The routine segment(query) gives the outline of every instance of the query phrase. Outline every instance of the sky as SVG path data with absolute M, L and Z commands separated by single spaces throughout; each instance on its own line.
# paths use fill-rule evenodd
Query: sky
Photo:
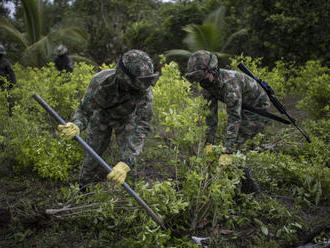
M 12 18 L 15 10 L 14 7 L 14 4 L 11 2 L 5 2 L 4 5 L 5 7 L 10 9 L 10 15 Z

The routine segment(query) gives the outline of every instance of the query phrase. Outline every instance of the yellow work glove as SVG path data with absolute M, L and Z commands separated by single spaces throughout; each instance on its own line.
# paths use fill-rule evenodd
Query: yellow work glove
M 207 154 L 212 152 L 213 150 L 213 145 L 211 144 L 207 144 L 205 147 L 205 153 Z
M 125 181 L 127 174 L 130 170 L 129 166 L 125 163 L 123 162 L 119 162 L 114 166 L 112 170 L 107 176 L 108 181 L 109 180 L 111 180 L 116 184 L 114 185 L 118 186 L 122 185 Z
M 58 129 L 64 136 L 67 140 L 68 140 L 72 139 L 77 133 L 79 136 L 80 131 L 79 127 L 75 124 L 71 122 L 69 122 L 64 125 L 58 125 Z
M 218 165 L 219 163 L 219 166 L 226 168 L 230 165 L 232 164 L 232 156 L 229 154 L 222 154 L 219 158 Z

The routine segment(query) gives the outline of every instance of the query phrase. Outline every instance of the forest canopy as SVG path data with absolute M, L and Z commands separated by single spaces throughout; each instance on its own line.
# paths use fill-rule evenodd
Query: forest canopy
M 232 39 L 224 51 L 218 51 L 233 55 L 242 55 L 262 58 L 265 65 L 273 65 L 278 59 L 300 64 L 312 59 L 318 60 L 325 64 L 329 63 L 330 57 L 329 11 L 327 1 L 322 0 L 310 1 L 291 1 L 219 0 L 181 0 L 166 2 L 157 0 L 123 1 L 111 0 L 80 1 L 66 0 L 42 1 L 5 1 L 0 2 L 1 21 L 0 38 L 2 44 L 8 49 L 8 56 L 13 64 L 21 61 L 24 50 L 38 40 L 32 40 L 25 46 L 3 28 L 3 22 L 8 23 L 18 31 L 23 33 L 26 40 L 29 31 L 27 27 L 32 25 L 40 27 L 40 39 L 57 30 L 67 27 L 76 27 L 80 32 L 85 34 L 85 40 L 69 39 L 73 34 L 61 38 L 59 34 L 50 43 L 65 42 L 71 54 L 76 54 L 91 59 L 98 64 L 114 62 L 124 52 L 133 48 L 145 50 L 149 54 L 157 61 L 159 55 L 173 49 L 189 49 L 189 44 L 183 41 L 187 38 L 187 26 L 205 24 L 211 13 L 220 8 L 224 9 L 219 22 L 214 22 L 216 28 L 210 37 L 218 36 L 225 40 L 237 31 L 243 29 L 247 32 Z M 28 25 L 24 14 L 24 2 L 36 2 L 40 10 L 37 14 L 35 9 L 29 9 L 29 13 L 39 17 L 38 23 L 33 22 Z M 11 17 L 8 7 L 8 3 L 15 6 L 15 12 Z M 48 55 L 44 63 L 51 60 L 51 55 Z M 170 58 L 180 61 L 179 57 Z

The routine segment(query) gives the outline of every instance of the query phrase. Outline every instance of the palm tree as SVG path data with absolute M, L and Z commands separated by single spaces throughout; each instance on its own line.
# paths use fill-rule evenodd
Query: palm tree
M 25 32 L 23 33 L 19 32 L 15 27 L 4 18 L 0 19 L 0 27 L 6 30 L 11 35 L 15 37 L 18 41 L 24 45 L 25 49 L 22 58 L 22 62 L 27 65 L 41 67 L 51 59 L 55 46 L 61 43 L 73 45 L 85 43 L 87 41 L 87 37 L 86 33 L 76 26 L 71 26 L 52 30 L 44 35 L 42 25 L 46 23 L 42 23 L 42 1 L 38 0 L 21 0 L 24 14 L 24 20 Z
M 225 16 L 225 7 L 221 7 L 209 14 L 201 25 L 191 24 L 182 29 L 187 32 L 187 35 L 183 41 L 187 46 L 189 50 L 177 49 L 170 50 L 166 52 L 166 56 L 180 56 L 189 57 L 194 51 L 201 50 L 207 50 L 215 54 L 220 58 L 228 57 L 231 55 L 225 52 L 228 47 L 231 43 L 233 39 L 247 33 L 246 29 L 242 29 L 232 34 L 226 39 L 224 18 Z

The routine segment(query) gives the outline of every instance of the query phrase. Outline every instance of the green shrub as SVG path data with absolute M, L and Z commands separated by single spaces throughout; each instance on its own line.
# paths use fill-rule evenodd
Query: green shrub
M 225 151 L 221 145 L 215 145 L 211 153 L 205 154 L 204 150 L 206 103 L 202 97 L 193 95 L 190 84 L 181 76 L 177 64 L 173 63 L 163 65 L 161 78 L 154 89 L 154 121 L 155 137 L 148 138 L 141 160 L 151 155 L 150 164 L 160 171 L 162 182 L 157 181 L 157 174 L 151 177 L 148 183 L 140 180 L 135 183 L 134 189 L 140 196 L 168 225 L 169 229 L 164 231 L 152 219 L 127 193 L 120 189 L 112 187 L 110 183 L 100 183 L 91 187 L 87 197 L 78 193 L 78 184 L 62 188 L 62 192 L 57 195 L 55 202 L 73 209 L 54 214 L 64 222 L 53 221 L 52 230 L 59 235 L 63 233 L 62 224 L 75 227 L 86 241 L 84 245 L 94 247 L 198 247 L 189 242 L 190 235 L 211 236 L 213 243 L 211 247 L 234 247 L 237 239 L 248 247 L 262 247 L 266 244 L 271 247 L 279 247 L 292 245 L 303 226 L 302 221 L 295 212 L 301 207 L 326 203 L 329 199 L 330 189 L 329 147 L 329 120 L 309 121 L 301 124 L 311 136 L 312 143 L 306 143 L 296 129 L 290 126 L 275 133 L 267 133 L 250 140 L 256 151 L 233 154 L 234 162 L 227 169 L 218 165 L 218 158 Z M 30 97 L 36 92 L 48 102 L 65 120 L 69 120 L 83 95 L 94 72 L 91 67 L 84 64 L 76 65 L 73 75 L 57 73 L 52 63 L 41 70 L 14 66 L 20 86 L 11 91 L 17 100 L 12 117 L 7 116 L 8 106 L 5 95 L 0 95 L 0 136 L 1 157 L 8 156 L 17 160 L 17 171 L 23 168 L 35 170 L 41 177 L 62 180 L 67 180 L 71 168 L 77 169 L 82 159 L 82 149 L 73 141 L 66 141 L 58 136 L 56 121 Z M 274 89 L 280 98 L 284 97 L 293 83 L 285 80 L 290 73 L 291 68 L 280 62 L 271 71 L 260 66 L 260 60 L 240 57 L 233 61 L 233 67 L 242 59 L 254 74 L 268 82 Z M 250 166 L 255 178 L 264 191 L 264 198 L 256 200 L 252 195 L 241 194 L 240 188 L 243 172 L 241 167 Z M 222 133 L 226 124 L 226 111 L 219 111 L 219 120 L 218 137 L 223 138 Z M 280 202 L 275 196 L 290 195 L 295 200 L 293 208 Z M 264 151 L 261 145 L 268 145 L 272 151 Z M 243 235 L 241 231 L 252 230 L 251 234 Z M 169 171 L 170 179 L 166 178 L 165 170 Z
M 236 70 L 242 72 L 236 67 L 240 62 L 244 63 L 254 75 L 256 77 L 261 79 L 266 82 L 269 86 L 273 88 L 276 96 L 281 100 L 288 93 L 289 89 L 289 85 L 286 78 L 289 73 L 290 66 L 281 61 L 276 62 L 276 66 L 271 70 L 266 67 L 262 67 L 262 58 L 254 59 L 247 57 L 239 56 L 232 59 L 231 67 L 232 67 Z
M 1 123 L 2 123 L 0 132 L 3 138 L 2 142 L 4 149 L 1 156 L 10 157 L 17 160 L 18 163 L 15 168 L 18 172 L 23 167 L 30 168 L 38 172 L 39 176 L 63 180 L 68 179 L 68 172 L 69 168 L 77 168 L 82 160 L 82 156 L 80 147 L 64 140 L 58 137 L 56 129 L 58 123 L 31 97 L 35 93 L 39 94 L 64 120 L 69 121 L 86 89 L 90 80 L 94 73 L 92 67 L 85 64 L 80 64 L 75 66 L 75 70 L 74 74 L 58 73 L 52 63 L 42 69 L 30 68 L 25 68 L 19 65 L 15 65 L 14 69 L 17 77 L 18 86 L 11 90 L 10 93 L 16 100 L 16 104 L 13 110 L 13 117 L 3 113 Z M 7 110 L 6 99 L 1 97 L 1 112 L 6 113 Z
M 177 64 L 172 62 L 162 68 L 162 75 L 153 90 L 154 96 L 154 100 L 153 109 L 155 113 L 154 122 L 157 125 L 164 127 L 164 132 L 163 136 L 167 137 L 174 145 L 183 149 L 189 149 L 203 142 L 205 130 L 205 112 L 203 106 L 206 102 L 200 97 L 192 97 L 190 87 L 190 83 L 181 77 Z
M 268 151 L 257 154 L 251 154 L 250 159 L 250 163 L 255 165 L 255 172 L 260 181 L 263 185 L 267 185 L 267 189 L 271 192 L 288 193 L 298 197 L 303 202 L 309 202 L 315 204 L 319 204 L 320 202 L 329 200 L 330 186 L 330 182 L 329 178 L 330 174 L 330 168 L 328 168 L 324 162 L 320 163 L 317 159 L 313 162 L 313 157 L 306 156 L 313 154 L 315 157 L 315 150 L 310 150 L 311 146 L 319 147 L 314 143 L 310 144 L 306 144 L 307 148 L 301 147 L 301 150 L 306 154 L 297 157 L 286 154 L 282 152 L 274 153 Z
M 330 83 L 330 72 L 329 68 L 321 65 L 320 61 L 307 61 L 306 64 L 297 70 L 297 76 L 292 79 L 296 84 L 296 89 L 302 94 L 303 98 L 299 103 L 298 107 L 301 109 L 306 109 L 310 115 L 316 118 L 328 119 L 330 116 Z

